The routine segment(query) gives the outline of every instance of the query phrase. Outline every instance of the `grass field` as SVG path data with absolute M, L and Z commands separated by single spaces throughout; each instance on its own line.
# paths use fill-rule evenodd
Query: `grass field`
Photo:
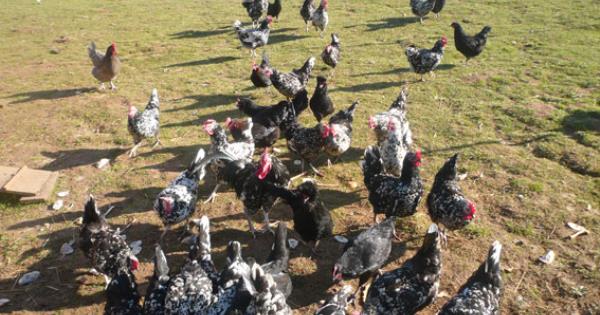
M 409 89 L 409 118 L 417 146 L 423 149 L 424 161 L 421 171 L 427 193 L 439 166 L 451 155 L 460 151 L 459 171 L 469 175 L 460 185 L 479 207 L 476 220 L 468 229 L 450 235 L 448 248 L 443 251 L 443 271 L 439 298 L 422 313 L 434 314 L 478 266 L 494 239 L 504 243 L 502 262 L 504 286 L 503 313 L 536 314 L 600 314 L 600 153 L 600 24 L 597 0 L 534 0 L 448 1 L 439 19 L 427 18 L 422 26 L 412 15 L 407 1 L 360 0 L 331 0 L 329 30 L 340 34 L 344 56 L 331 85 L 331 95 L 338 109 L 347 106 L 354 100 L 361 100 L 356 116 L 353 148 L 332 168 L 320 165 L 326 176 L 321 181 L 322 195 L 333 214 L 336 234 L 355 235 L 370 224 L 371 212 L 358 163 L 365 147 L 376 141 L 367 126 L 367 116 L 386 109 L 405 83 Z M 198 124 L 209 118 L 241 117 L 233 103 L 239 96 L 250 96 L 262 105 L 274 104 L 282 98 L 251 88 L 249 78 L 251 61 L 247 50 L 242 50 L 230 26 L 235 19 L 249 21 L 239 1 L 112 0 L 108 1 L 61 0 L 5 1 L 0 16 L 0 154 L 0 165 L 27 166 L 61 171 L 56 191 L 69 190 L 65 210 L 51 211 L 46 204 L 22 206 L 12 197 L 0 196 L 0 297 L 12 300 L 0 312 L 28 313 L 97 314 L 104 308 L 103 277 L 88 275 L 89 263 L 80 252 L 62 258 L 58 249 L 77 235 L 76 220 L 89 193 L 94 193 L 102 207 L 116 206 L 108 221 L 121 226 L 135 219 L 127 240 L 144 240 L 138 279 L 143 293 L 152 270 L 151 257 L 162 226 L 152 209 L 153 198 L 193 157 L 198 147 L 209 143 Z M 299 10 L 302 0 L 285 1 L 280 21 L 275 23 L 267 49 L 273 66 L 285 71 L 300 66 L 309 55 L 318 55 L 329 41 L 329 34 L 322 40 L 314 30 L 306 34 Z M 292 252 L 291 269 L 295 289 L 288 301 L 298 315 L 311 312 L 330 289 L 330 270 L 342 247 L 332 239 L 323 242 L 324 257 L 311 261 L 308 248 L 301 246 Z M 251 240 L 240 204 L 231 191 L 223 191 L 214 204 L 200 206 L 197 213 L 211 217 L 216 264 L 222 267 L 226 242 L 237 238 L 244 246 L 244 254 L 264 261 L 272 240 L 268 235 Z M 143 146 L 138 157 L 129 161 L 122 155 L 132 142 L 127 132 L 125 99 L 144 107 L 153 87 L 159 88 L 163 147 L 151 151 Z M 115 92 L 97 92 L 85 47 L 92 39 L 102 48 L 115 41 L 123 64 Z M 441 34 L 449 37 L 449 45 L 436 77 L 419 84 L 408 68 L 403 47 L 411 43 L 429 48 Z M 416 216 L 403 221 L 402 243 L 397 242 L 385 270 L 394 269 L 415 252 L 430 221 L 423 201 Z M 458 21 L 472 34 L 488 24 L 493 27 L 485 53 L 465 66 L 463 57 L 454 49 L 451 22 Z M 176 270 L 187 253 L 173 232 L 166 237 L 171 268 Z M 41 279 L 25 288 L 14 284 L 20 274 L 39 269 Z M 568 220 L 586 226 L 592 233 L 569 241 Z M 535 261 L 549 249 L 555 250 L 558 259 L 547 267 Z M 273 219 L 291 221 L 291 211 L 281 205 L 271 212 Z M 99 170 L 91 165 L 102 158 L 115 159 L 108 170 Z M 315 123 L 309 111 L 300 118 L 305 124 Z M 319 62 L 313 74 L 328 73 Z M 205 199 L 212 186 L 203 185 L 202 195 Z M 286 149 L 283 158 L 291 161 Z M 285 140 L 277 144 L 283 151 Z

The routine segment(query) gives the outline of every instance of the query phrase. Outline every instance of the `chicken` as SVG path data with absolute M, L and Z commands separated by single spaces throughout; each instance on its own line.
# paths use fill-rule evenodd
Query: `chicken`
M 410 66 L 413 71 L 421 76 L 419 80 L 423 81 L 423 74 L 430 73 L 433 75 L 433 72 L 441 62 L 444 54 L 444 49 L 447 43 L 446 37 L 443 37 L 436 42 L 432 49 L 420 49 L 412 45 L 406 48 L 405 53 L 409 62 Z
M 433 15 L 437 18 L 439 17 L 439 13 L 441 12 L 444 7 L 445 3 L 446 0 L 436 0 L 435 3 L 434 8 L 433 6 L 432 12 L 436 15 Z
M 270 33 L 270 25 L 272 21 L 272 17 L 268 16 L 259 24 L 258 28 L 246 29 L 242 28 L 240 20 L 234 22 L 233 27 L 236 32 L 239 40 L 244 48 L 250 49 L 252 58 L 256 58 L 256 48 L 262 47 L 267 45 Z
M 198 233 L 196 236 L 195 244 L 191 251 L 195 251 L 192 255 L 196 257 L 202 269 L 211 281 L 213 286 L 213 293 L 218 292 L 219 278 L 219 274 L 212 259 L 211 250 L 211 244 L 209 220 L 207 216 L 205 215 L 198 220 L 193 220 L 194 224 L 198 227 Z
M 271 69 L 268 58 L 264 53 L 262 59 L 262 60 L 260 65 L 257 65 L 255 61 L 253 61 L 252 70 L 251 74 L 250 79 L 254 86 L 258 88 L 263 88 L 268 87 L 272 85 L 270 78 Z
M 427 199 L 427 206 L 429 214 L 433 222 L 437 223 L 450 230 L 460 229 L 468 225 L 474 218 L 476 212 L 476 208 L 474 203 L 465 197 L 460 188 L 456 177 L 457 173 L 456 166 L 458 155 L 457 153 L 448 160 L 445 163 L 436 175 L 433 185 Z M 442 232 L 443 241 L 446 242 L 446 234 Z
M 306 25 L 306 32 L 310 31 L 309 30 L 309 22 L 311 22 L 313 16 L 316 9 L 314 4 L 314 0 L 304 0 L 303 4 L 300 11 L 300 15 L 301 15 Z
M 85 205 L 81 230 L 79 236 L 79 247 L 87 258 L 90 259 L 93 268 L 98 272 L 104 275 L 107 286 L 111 279 L 115 277 L 120 270 L 127 269 L 133 271 L 137 269 L 139 265 L 138 259 L 134 256 L 126 242 L 125 237 L 119 229 L 115 230 L 110 227 L 105 218 L 106 214 L 101 215 L 98 211 L 94 197 L 91 194 Z
M 113 81 L 120 72 L 121 65 L 120 60 L 118 57 L 117 51 L 115 43 L 112 43 L 107 49 L 105 54 L 96 51 L 96 45 L 92 41 L 88 48 L 88 54 L 93 64 L 92 75 L 101 83 L 99 89 L 101 90 L 105 89 L 104 82 L 109 82 L 112 90 L 117 89 L 113 82 Z
M 260 265 L 255 263 L 251 265 L 252 282 L 255 288 L 256 292 L 247 310 L 246 314 L 267 315 L 275 314 L 280 315 L 292 315 L 292 310 L 287 304 L 285 295 L 279 290 L 277 284 L 273 279 L 272 275 L 263 270 Z
M 279 20 L 279 16 L 282 10 L 282 7 L 281 0 L 276 0 L 272 3 L 269 3 L 268 6 L 267 14 L 270 16 L 274 17 L 278 22 Z
M 341 56 L 341 45 L 340 40 L 338 35 L 332 32 L 331 37 L 331 43 L 327 45 L 321 54 L 321 57 L 324 63 L 334 69 L 335 69 L 340 60 Z
M 441 268 L 441 253 L 438 229 L 436 225 L 432 224 L 425 235 L 422 246 L 415 255 L 404 263 L 401 267 L 385 273 L 374 280 L 368 292 L 362 314 L 366 315 L 385 314 L 414 314 L 428 305 L 436 298 L 439 287 Z
M 151 95 L 150 99 L 144 111 L 140 113 L 135 106 L 129 104 L 128 115 L 128 130 L 134 141 L 134 145 L 129 153 L 129 158 L 137 156 L 137 150 L 141 145 L 144 139 L 151 138 L 155 138 L 156 141 L 152 148 L 153 149 L 161 144 L 159 137 L 160 120 L 159 122 L 160 114 L 160 101 L 159 101 L 157 89 L 153 89 Z
M 312 112 L 318 122 L 321 122 L 322 119 L 327 116 L 334 112 L 334 105 L 331 99 L 328 94 L 328 90 L 327 79 L 322 76 L 318 76 L 316 80 L 317 80 L 317 84 L 314 92 L 310 100 L 309 105 Z
M 451 25 L 454 29 L 454 36 L 455 46 L 457 50 L 463 54 L 466 58 L 466 63 L 470 59 L 476 57 L 482 52 L 485 47 L 487 41 L 488 35 L 491 30 L 491 26 L 485 26 L 479 33 L 472 36 L 467 35 L 464 31 L 461 25 L 457 22 L 453 22 Z
M 107 302 L 105 303 L 104 315 L 142 315 L 142 309 L 139 303 L 141 298 L 138 291 L 134 275 L 128 269 L 123 269 L 118 271 L 117 275 L 111 280 L 105 292 Z
M 312 23 L 312 24 L 315 28 L 316 29 L 320 31 L 320 37 L 322 38 L 329 21 L 328 12 L 328 0 L 321 0 L 321 2 L 319 6 L 314 12 L 311 19 Z
M 355 238 L 350 240 L 345 246 L 343 254 L 336 262 L 332 270 L 332 282 L 338 282 L 346 278 L 354 278 L 359 277 L 359 290 L 371 277 L 387 260 L 391 252 L 392 244 L 392 236 L 395 235 L 395 223 L 396 217 L 391 217 L 377 224 L 362 232 Z
M 292 191 L 282 187 L 271 187 L 270 189 L 275 196 L 282 198 L 285 202 L 289 204 L 293 212 L 294 229 L 300 236 L 303 242 L 310 244 L 312 251 L 316 253 L 316 249 L 320 240 L 331 236 L 333 231 L 333 221 L 330 213 L 320 198 L 319 192 L 316 185 L 313 181 L 306 181 Z
M 149 283 L 144 301 L 143 309 L 143 313 L 149 315 L 161 315 L 165 313 L 165 300 L 170 282 L 169 269 L 166 257 L 160 246 L 156 245 L 153 259 L 154 265 L 154 271 Z
M 355 100 L 348 109 L 339 111 L 329 119 L 329 124 L 331 131 L 326 139 L 325 150 L 328 155 L 337 159 L 350 148 L 352 140 L 352 126 L 354 115 L 354 113 L 359 102 Z M 332 164 L 331 163 L 328 159 L 328 164 Z
M 170 282 L 165 299 L 165 314 L 180 314 L 184 315 L 191 314 L 203 314 L 214 301 L 212 281 L 207 276 L 199 262 L 199 256 L 200 252 L 197 249 L 199 245 L 200 238 L 196 238 L 196 242 L 190 249 L 187 261 L 182 267 L 178 274 L 172 276 Z
M 279 222 L 275 234 L 275 238 L 271 252 L 265 264 L 261 265 L 261 268 L 267 273 L 271 275 L 276 284 L 279 291 L 283 293 L 286 299 L 291 293 L 293 288 L 291 278 L 288 273 L 289 250 L 287 246 L 287 233 L 288 231 L 285 222 Z
M 369 118 L 369 127 L 375 131 L 376 136 L 385 172 L 395 176 L 400 176 L 404 158 L 409 151 L 412 144 L 412 135 L 406 113 L 406 103 L 407 93 L 406 89 L 402 89 L 401 93 L 386 112 L 379 113 Z
M 420 18 L 420 23 L 423 24 L 423 17 L 427 15 L 434 7 L 436 2 L 436 0 L 410 0 L 410 4 L 412 12 L 415 15 Z
M 345 285 L 331 297 L 321 306 L 315 311 L 314 315 L 346 315 L 346 309 L 348 304 L 352 303 L 355 297 L 353 288 L 349 285 Z
M 502 245 L 496 240 L 490 248 L 487 258 L 460 289 L 458 294 L 445 304 L 438 315 L 453 315 L 470 314 L 493 315 L 500 314 L 500 302 L 502 294 L 502 283 L 500 267 L 500 258 L 502 249 Z
M 253 26 L 254 27 L 263 14 L 267 12 L 269 4 L 267 0 L 242 0 L 242 4 L 246 9 L 249 16 L 252 20 Z
M 249 139 L 244 139 L 244 141 L 235 142 L 231 143 L 227 140 L 227 136 L 224 129 L 214 120 L 208 119 L 203 124 L 204 131 L 210 136 L 211 142 L 211 147 L 209 153 L 224 152 L 236 159 L 242 159 L 247 161 L 251 161 L 253 157 L 255 147 L 254 142 Z M 224 182 L 222 172 L 225 165 L 225 161 L 215 160 L 208 165 L 211 172 L 217 179 L 217 183 L 212 192 L 204 203 L 213 202 L 217 196 L 218 189 Z M 251 123 L 248 127 L 252 128 Z M 246 132 L 246 136 L 248 136 L 248 132 Z
M 413 215 L 423 194 L 423 187 L 421 179 L 419 175 L 419 167 L 421 163 L 421 155 L 420 151 L 408 153 L 404 159 L 404 164 L 401 176 L 397 177 L 388 175 L 382 173 L 383 167 L 379 151 L 376 147 L 370 146 L 365 150 L 364 157 L 364 161 L 361 161 L 361 166 L 364 178 L 364 182 L 369 192 L 369 201 L 373 207 L 374 215 L 373 219 L 376 223 L 378 214 L 385 214 L 388 218 L 393 216 L 402 217 Z
M 315 65 L 316 58 L 310 56 L 300 69 L 295 69 L 289 73 L 280 73 L 277 69 L 273 69 L 270 78 L 273 85 L 281 94 L 289 99 L 293 98 L 296 94 L 305 89 L 312 71 Z
M 204 149 L 200 149 L 197 154 L 194 160 L 186 170 L 182 172 L 170 183 L 168 187 L 161 191 L 157 196 L 154 203 L 154 209 L 159 216 L 165 227 L 164 231 L 161 235 L 160 240 L 162 240 L 172 225 L 180 223 L 191 218 L 195 211 L 198 192 L 198 183 L 204 176 L 204 171 L 193 172 L 203 159 L 205 155 Z M 186 231 L 188 226 L 186 223 Z

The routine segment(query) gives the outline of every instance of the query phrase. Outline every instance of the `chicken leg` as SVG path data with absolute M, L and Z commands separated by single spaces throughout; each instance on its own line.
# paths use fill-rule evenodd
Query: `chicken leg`
M 215 186 L 215 187 L 209 196 L 204 202 L 204 204 L 209 203 L 213 203 L 217 196 L 218 196 L 217 192 L 220 185 L 218 182 Z
M 132 158 L 137 156 L 137 151 L 140 146 L 141 146 L 142 142 L 141 140 L 140 142 L 136 143 L 132 148 L 129 153 L 129 158 Z
M 98 88 L 98 90 L 103 91 L 106 89 L 104 82 L 101 82 Z
M 249 227 L 249 229 L 254 239 L 255 237 L 256 239 L 256 231 L 253 224 L 252 219 L 249 214 L 247 209 L 244 209 L 244 213 L 246 217 Z
M 156 138 L 156 142 L 155 143 L 152 147 L 151 149 L 154 150 L 156 147 L 161 146 L 162 146 L 162 144 L 158 136 L 154 137 Z
M 114 83 L 111 81 L 113 80 L 110 81 L 111 90 L 117 90 L 116 84 L 115 86 Z

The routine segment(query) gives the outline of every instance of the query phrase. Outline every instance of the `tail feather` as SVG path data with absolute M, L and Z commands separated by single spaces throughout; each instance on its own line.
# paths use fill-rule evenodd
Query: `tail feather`
M 200 148 L 197 153 L 194 159 L 188 168 L 188 172 L 193 172 L 205 156 L 205 152 L 204 149 Z M 205 174 L 204 169 L 205 168 L 201 168 L 198 173 L 196 173 L 198 176 L 198 180 L 202 180 L 203 179 Z
M 242 26 L 242 22 L 238 20 L 237 20 L 233 23 L 233 27 L 236 31 L 240 31 Z
M 83 223 L 85 225 L 93 223 L 100 223 L 104 220 L 103 218 L 98 211 L 97 208 L 94 196 L 90 195 L 88 200 L 86 203 L 84 208 Z
M 203 255 L 210 255 L 211 251 L 211 247 L 210 230 L 209 221 L 208 217 L 206 215 L 202 216 L 198 224 L 199 230 L 198 240 L 200 247 L 202 256 Z
M 277 260 L 281 260 L 282 265 L 287 269 L 289 258 L 289 250 L 287 247 L 287 227 L 284 222 L 280 222 L 277 228 L 276 235 L 273 246 L 272 250 L 267 260 L 268 262 L 272 262 Z
M 502 245 L 499 241 L 495 241 L 492 245 L 490 249 L 486 263 L 485 271 L 491 276 L 494 275 L 499 274 L 500 270 L 500 258 L 502 249 Z
M 166 277 L 168 277 L 169 269 L 166 257 L 160 245 L 156 245 L 155 249 L 154 264 L 154 269 L 155 267 L 154 273 L 157 278 Z
M 157 90 L 156 88 L 153 88 L 148 104 L 146 108 L 158 108 L 160 107 L 160 103 Z
M 364 156 L 364 161 L 361 161 L 361 168 L 363 173 L 364 179 L 365 184 L 368 184 L 373 176 L 380 174 L 383 170 L 383 165 L 380 154 L 379 149 L 375 146 L 370 146 L 365 149 Z
M 344 110 L 341 110 L 331 117 L 329 121 L 329 124 L 331 124 L 347 122 L 351 123 L 353 120 L 354 113 L 356 109 L 356 108 L 359 104 L 359 101 L 354 101 L 350 106 L 350 107 Z
M 390 109 L 395 108 L 401 110 L 406 110 L 406 104 L 408 92 L 406 87 L 403 87 L 399 95 L 395 101 L 391 104 Z

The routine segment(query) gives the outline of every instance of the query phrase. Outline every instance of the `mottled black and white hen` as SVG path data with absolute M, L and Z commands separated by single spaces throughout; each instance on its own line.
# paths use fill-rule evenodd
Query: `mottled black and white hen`
M 90 259 L 93 268 L 98 272 L 104 275 L 107 284 L 109 284 L 111 279 L 116 276 L 120 270 L 127 269 L 133 271 L 137 269 L 139 265 L 138 259 L 134 256 L 126 242 L 125 237 L 119 229 L 115 230 L 110 227 L 106 220 L 104 215 L 99 214 L 94 197 L 91 194 L 85 206 L 82 225 L 79 237 L 79 247 L 83 252 L 86 257 Z
M 473 202 L 466 198 L 458 185 L 456 164 L 458 157 L 458 153 L 448 159 L 436 175 L 432 188 L 427 198 L 427 205 L 429 214 L 433 222 L 435 222 L 450 230 L 460 229 L 468 225 L 474 218 L 476 212 L 476 208 Z M 444 240 L 445 242 L 445 234 L 443 233 Z
M 264 14 L 268 11 L 268 7 L 269 5 L 268 0 L 242 0 L 242 4 L 247 11 L 248 15 L 252 20 L 253 26 L 255 26 L 258 21 L 262 16 Z
M 263 53 L 262 60 L 259 66 L 254 60 L 253 63 L 250 78 L 251 81 L 256 88 L 264 88 L 268 87 L 272 85 L 271 81 L 269 77 L 270 75 L 271 69 L 267 55 Z
M 300 11 L 300 15 L 301 15 L 306 25 L 306 32 L 310 31 L 309 30 L 309 24 L 311 21 L 313 16 L 316 9 L 316 8 L 314 4 L 314 0 L 304 0 L 303 4 Z
M 328 89 L 327 78 L 322 76 L 318 76 L 316 80 L 317 82 L 314 92 L 309 102 L 309 106 L 315 117 L 319 123 L 325 117 L 333 113 L 335 109 L 334 110 L 334 105 L 328 93 Z
M 396 217 L 391 217 L 373 226 L 359 234 L 356 238 L 352 239 L 346 244 L 342 255 L 335 264 L 332 271 L 332 280 L 337 283 L 345 278 L 353 278 L 360 277 L 359 283 L 359 287 L 366 283 L 377 270 L 380 269 L 387 260 L 391 252 L 392 244 L 392 238 L 395 234 L 395 223 Z
M 432 73 L 438 66 L 440 64 L 444 54 L 444 49 L 447 43 L 446 37 L 441 37 L 431 49 L 420 48 L 420 49 L 413 45 L 406 48 L 405 52 L 411 68 L 414 72 L 420 75 L 420 80 L 423 81 L 423 74 Z
M 142 315 L 142 308 L 139 303 L 141 297 L 139 294 L 135 277 L 128 269 L 122 269 L 117 272 L 115 277 L 111 279 L 105 292 L 106 298 L 106 302 L 104 311 L 104 315 Z
M 199 228 L 196 236 L 195 247 L 192 249 L 195 251 L 194 256 L 197 257 L 198 262 L 203 270 L 211 281 L 213 286 L 213 293 L 218 293 L 219 277 L 219 273 L 216 268 L 212 259 L 211 249 L 210 224 L 208 217 L 205 215 L 198 220 L 194 220 L 194 224 Z
M 309 57 L 300 69 L 295 69 L 291 72 L 287 73 L 282 73 L 273 68 L 270 78 L 273 85 L 281 94 L 289 99 L 293 98 L 297 94 L 301 91 L 305 90 L 311 73 L 315 65 L 315 57 Z
M 270 254 L 267 259 L 267 262 L 261 266 L 263 270 L 271 275 L 276 284 L 279 291 L 283 293 L 286 298 L 291 294 L 293 287 L 291 278 L 288 273 L 289 251 L 287 244 L 287 227 L 285 222 L 279 222 L 275 234 L 275 239 Z
M 460 289 L 458 294 L 445 304 L 442 309 L 438 314 L 441 315 L 462 315 L 469 314 L 492 315 L 500 314 L 500 302 L 502 294 L 502 283 L 500 267 L 500 258 L 502 249 L 502 245 L 496 240 L 490 248 L 487 258 Z
M 258 28 L 244 29 L 240 21 L 239 20 L 234 22 L 233 27 L 237 35 L 239 40 L 243 47 L 250 49 L 252 58 L 256 57 L 256 48 L 262 47 L 268 44 L 268 41 L 270 33 L 270 25 L 272 21 L 272 17 L 268 16 L 259 24 Z M 264 0 L 265 2 L 268 0 Z
M 340 60 L 341 56 L 341 43 L 338 35 L 332 32 L 331 37 L 331 43 L 327 45 L 321 54 L 321 57 L 324 63 L 332 68 L 336 68 L 336 67 Z
M 321 2 L 319 6 L 314 12 L 311 19 L 312 23 L 316 30 L 320 31 L 320 36 L 322 39 L 323 35 L 324 31 L 325 31 L 329 21 L 328 10 L 328 0 L 321 0 Z
M 457 22 L 453 22 L 451 25 L 454 30 L 454 36 L 455 46 L 457 50 L 463 54 L 466 58 L 466 63 L 470 59 L 476 57 L 482 52 L 485 47 L 489 33 L 491 30 L 491 26 L 486 26 L 478 33 L 472 36 L 467 35 L 464 31 L 461 25 Z
M 423 17 L 427 15 L 434 7 L 436 2 L 436 0 L 410 0 L 410 4 L 412 12 L 415 15 L 420 18 L 420 23 L 423 24 Z
M 287 304 L 285 295 L 278 289 L 278 285 L 273 279 L 272 275 L 264 271 L 259 264 L 255 263 L 251 265 L 252 282 L 256 292 L 245 314 L 268 315 L 274 314 L 281 315 L 292 315 L 292 310 Z
M 350 148 L 352 141 L 352 126 L 354 115 L 354 113 L 359 102 L 355 100 L 347 109 L 339 111 L 329 119 L 330 132 L 326 140 L 325 149 L 326 153 L 331 157 L 337 159 Z M 328 161 L 329 165 L 332 162 Z
M 346 309 L 348 304 L 352 303 L 355 297 L 353 287 L 349 285 L 345 285 L 331 297 L 321 306 L 315 311 L 314 315 L 346 315 Z
M 157 89 L 153 89 L 150 99 L 144 111 L 139 112 L 135 106 L 129 104 L 128 117 L 128 130 L 134 141 L 134 145 L 128 154 L 130 158 L 137 155 L 137 150 L 144 140 L 148 138 L 155 138 L 156 141 L 152 148 L 154 149 L 156 146 L 160 144 L 159 135 L 160 121 L 159 123 L 160 109 L 160 104 L 158 96 Z
M 314 253 L 320 240 L 331 236 L 333 232 L 333 221 L 330 213 L 320 198 L 319 192 L 316 184 L 312 181 L 306 181 L 292 191 L 282 187 L 271 187 L 272 193 L 278 197 L 282 198 L 285 202 L 289 204 L 293 212 L 294 230 L 299 234 L 303 241 L 309 243 Z
M 194 172 L 194 169 L 198 168 L 206 153 L 200 148 L 194 160 L 186 170 L 182 172 L 163 190 L 156 197 L 153 208 L 159 216 L 165 227 L 164 231 L 161 235 L 161 240 L 172 226 L 190 219 L 195 212 L 199 186 L 198 182 L 204 178 L 204 170 L 202 167 L 199 172 Z
M 373 207 L 374 215 L 373 220 L 377 221 L 377 215 L 382 213 L 389 217 L 393 216 L 402 217 L 413 215 L 423 194 L 423 187 L 421 179 L 419 175 L 419 167 L 421 163 L 421 155 L 420 151 L 408 153 L 404 159 L 403 169 L 400 177 L 383 174 L 383 165 L 378 148 L 370 146 L 365 150 L 364 157 L 364 161 L 361 161 L 361 166 L 363 173 L 365 185 L 369 192 L 369 201 Z
M 165 314 L 165 300 L 170 283 L 169 269 L 166 257 L 160 246 L 156 245 L 153 259 L 154 265 L 154 271 L 149 283 L 144 301 L 143 309 L 143 313 L 149 315 L 160 315 Z
M 399 268 L 385 273 L 374 280 L 368 292 L 362 314 L 366 315 L 387 314 L 414 314 L 430 304 L 436 297 L 438 292 L 441 270 L 441 255 L 439 233 L 436 225 L 432 224 L 425 235 L 422 246 L 416 254 Z
M 445 5 L 446 0 L 436 0 L 433 8 L 432 11 L 433 12 L 435 17 L 438 18 L 440 13 L 444 7 Z

